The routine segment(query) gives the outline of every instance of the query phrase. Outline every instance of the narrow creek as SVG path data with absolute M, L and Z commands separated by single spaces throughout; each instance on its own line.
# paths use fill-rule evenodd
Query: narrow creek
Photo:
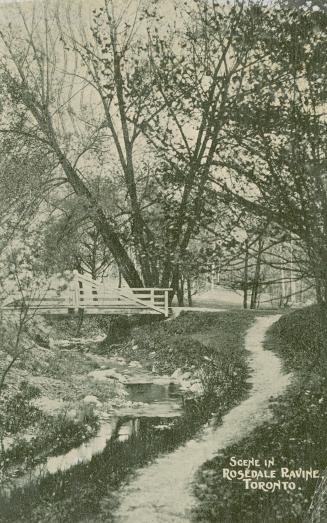
M 133 404 L 122 407 L 112 415 L 100 420 L 100 426 L 97 434 L 86 442 L 61 455 L 50 456 L 43 462 L 30 469 L 26 474 L 15 479 L 11 484 L 1 488 L 1 494 L 10 498 L 12 493 L 34 482 L 38 482 L 50 475 L 67 471 L 77 465 L 89 463 L 93 457 L 102 453 L 105 449 L 109 441 L 125 442 L 135 436 L 142 436 L 142 418 L 148 418 L 148 424 L 155 420 L 154 429 L 163 430 L 169 426 L 169 420 L 180 416 L 183 411 L 183 396 L 178 386 L 173 383 L 155 383 L 148 381 L 154 378 L 143 372 L 133 372 L 133 380 L 125 384 L 128 400 Z M 115 365 L 115 371 L 126 370 L 124 365 Z M 107 371 L 94 371 L 97 373 L 105 375 Z M 167 420 L 166 424 L 161 420 Z
M 2 495 L 0 502 L 0 521 L 25 521 L 23 514 L 27 515 L 31 500 L 47 498 L 49 492 L 54 492 L 57 499 L 69 498 L 71 504 L 78 503 L 82 506 L 81 494 L 82 490 L 92 491 L 97 499 L 101 498 L 101 512 L 114 514 L 114 521 L 121 522 L 156 523 L 162 522 L 169 523 L 190 521 L 190 513 L 194 502 L 191 491 L 193 474 L 205 462 L 226 446 L 241 439 L 270 417 L 268 406 L 269 398 L 281 394 L 289 382 L 289 376 L 282 374 L 279 358 L 271 352 L 263 350 L 262 343 L 267 328 L 279 318 L 275 316 L 258 317 L 246 335 L 245 346 L 250 353 L 249 359 L 251 374 L 249 381 L 251 388 L 249 397 L 223 417 L 222 424 L 216 429 L 216 419 L 201 429 L 201 416 L 193 412 L 178 386 L 160 379 L 151 383 L 148 376 L 137 370 L 135 380 L 125 385 L 131 400 L 140 404 L 137 408 L 126 408 L 107 419 L 103 420 L 98 434 L 89 441 L 61 456 L 49 457 L 46 462 L 37 466 L 27 475 L 16 480 Z M 82 518 L 72 516 L 71 521 L 87 521 Z M 97 521 L 95 513 L 100 509 L 97 504 L 92 521 Z M 129 483 L 122 487 L 121 483 L 130 477 Z
M 86 442 L 61 455 L 50 456 L 43 462 L 33 467 L 24 474 L 1 486 L 0 493 L 0 522 L 40 521 L 30 515 L 41 499 L 51 499 L 51 494 L 60 501 L 75 495 L 79 498 L 79 489 L 93 490 L 95 496 L 100 495 L 99 488 L 105 481 L 107 490 L 114 499 L 120 482 L 131 472 L 145 465 L 161 452 L 169 452 L 195 432 L 202 422 L 194 419 L 192 413 L 188 411 L 187 403 L 179 386 L 172 382 L 170 377 L 156 376 L 142 368 L 134 368 L 111 357 L 108 361 L 110 368 L 94 370 L 89 374 L 101 381 L 119 377 L 124 385 L 126 393 L 126 404 L 118 408 L 111 414 L 100 420 L 100 426 L 96 435 Z M 58 516 L 54 521 L 69 521 Z M 72 507 L 76 504 L 74 499 L 70 500 Z

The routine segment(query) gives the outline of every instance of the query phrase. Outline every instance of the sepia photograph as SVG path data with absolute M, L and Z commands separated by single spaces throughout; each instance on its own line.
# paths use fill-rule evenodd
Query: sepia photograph
M 0 0 L 0 523 L 327 523 L 327 0 Z

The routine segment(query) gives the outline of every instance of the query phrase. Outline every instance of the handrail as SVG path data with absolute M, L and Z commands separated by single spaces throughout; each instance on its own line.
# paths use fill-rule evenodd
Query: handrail
M 53 296 L 47 291 L 54 291 L 57 289 L 48 289 L 43 297 L 42 304 L 38 304 L 38 307 L 34 306 L 34 297 L 29 304 L 30 308 L 51 309 L 55 310 L 67 308 L 67 312 L 74 311 L 92 309 L 98 307 L 107 307 L 109 312 L 111 301 L 113 310 L 121 305 L 122 309 L 130 305 L 132 308 L 148 310 L 163 314 L 168 318 L 169 308 L 169 293 L 173 289 L 157 287 L 156 288 L 142 287 L 137 288 L 125 287 L 111 287 L 100 281 L 94 280 L 87 276 L 82 275 L 74 270 L 72 279 L 66 289 L 61 289 L 60 294 Z M 13 307 L 7 306 L 2 306 L 1 309 L 8 310 L 18 307 L 14 305 Z M 15 300 L 14 295 L 7 299 L 11 305 Z M 113 304 L 115 296 L 118 302 Z M 121 304 L 118 303 L 121 299 Z
M 124 290 L 127 289 L 138 291 L 153 291 L 151 290 L 158 291 L 173 291 L 173 289 L 171 288 L 160 288 L 162 287 L 156 288 L 149 288 L 141 287 L 137 288 L 125 287 L 120 289 Z

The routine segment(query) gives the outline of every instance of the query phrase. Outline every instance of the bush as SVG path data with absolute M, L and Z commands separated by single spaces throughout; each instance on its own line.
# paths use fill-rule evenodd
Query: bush
M 0 401 L 0 422 L 1 432 L 15 433 L 35 423 L 42 417 L 42 412 L 31 404 L 31 400 L 40 396 L 40 392 L 38 388 L 30 385 L 27 382 L 23 381 L 20 385 L 19 391 L 15 395 L 7 397 L 5 393 L 2 394 Z
M 221 352 L 230 354 L 239 353 L 243 347 L 244 333 L 253 320 L 253 314 L 249 312 L 231 312 L 209 313 L 185 312 L 174 320 L 155 322 L 132 329 L 131 334 L 132 340 L 118 347 L 115 352 L 129 359 L 135 359 L 136 355 L 132 348 L 137 344 L 137 358 L 149 361 L 149 354 L 155 352 L 155 370 L 160 373 L 171 373 L 178 368 L 189 370 L 198 369 L 202 366 L 211 365 L 212 358 L 218 359 Z M 207 333 L 211 334 L 210 340 Z
M 281 317 L 274 327 L 274 339 L 280 339 L 275 345 L 289 369 L 307 372 L 311 370 L 323 376 L 327 375 L 327 308 L 322 308 L 318 306 L 312 306 L 291 313 Z
M 43 416 L 38 426 L 35 436 L 29 441 L 22 438 L 18 438 L 10 449 L 4 453 L 3 459 L 10 463 L 10 465 L 24 463 L 30 466 L 42 461 L 49 456 L 62 454 L 79 445 L 94 435 L 98 427 L 98 421 L 96 416 L 92 414 L 86 415 L 83 420 L 76 420 L 68 419 L 63 412 L 55 416 Z

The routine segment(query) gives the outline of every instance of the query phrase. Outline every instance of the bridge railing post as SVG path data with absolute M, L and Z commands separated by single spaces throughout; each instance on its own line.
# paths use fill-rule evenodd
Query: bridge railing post
M 164 292 L 164 305 L 165 317 L 167 318 L 169 315 L 169 292 L 170 291 L 166 290 Z
M 151 289 L 150 292 L 150 301 L 151 305 L 153 305 L 154 307 L 155 303 L 155 298 L 154 289 Z

